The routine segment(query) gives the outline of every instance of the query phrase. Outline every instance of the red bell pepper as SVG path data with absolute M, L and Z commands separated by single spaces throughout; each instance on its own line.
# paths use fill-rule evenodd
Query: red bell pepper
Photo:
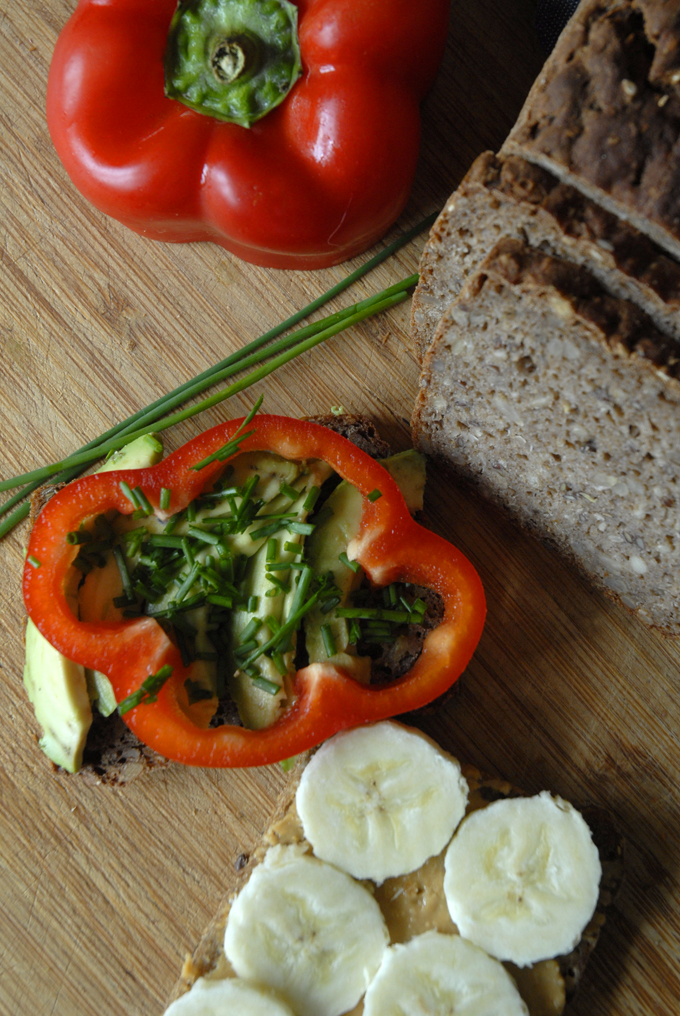
M 408 198 L 416 166 L 420 132 L 419 103 L 432 83 L 444 51 L 450 0 L 301 0 L 289 6 L 298 25 L 299 55 L 286 27 L 282 61 L 259 74 L 260 53 L 248 64 L 250 42 L 241 46 L 231 7 L 243 8 L 247 29 L 242 38 L 257 42 L 259 10 L 271 7 L 271 0 L 220 0 L 231 31 L 219 33 L 203 0 L 183 0 L 177 15 L 189 18 L 182 28 L 174 17 L 177 0 L 81 0 L 58 40 L 50 70 L 47 97 L 48 125 L 56 150 L 75 185 L 95 206 L 144 236 L 170 242 L 210 240 L 252 263 L 278 268 L 315 268 L 339 263 L 372 246 L 398 217 Z M 213 98 L 223 80 L 238 91 L 234 102 Z M 263 27 L 261 52 L 269 51 L 271 26 Z
M 455 547 L 413 521 L 395 481 L 382 466 L 344 438 L 318 424 L 265 414 L 254 419 L 255 432 L 240 443 L 240 451 L 269 451 L 290 459 L 322 459 L 364 495 L 360 531 L 348 550 L 376 586 L 401 580 L 435 589 L 444 600 L 444 620 L 427 635 L 420 657 L 406 676 L 381 686 L 362 685 L 337 666 L 315 663 L 297 672 L 294 679 L 292 703 L 272 726 L 257 731 L 229 725 L 205 729 L 194 724 L 180 706 L 188 673 L 177 647 L 156 620 L 148 616 L 120 622 L 81 622 L 74 616 L 64 592 L 76 548 L 65 538 L 86 520 L 112 509 L 128 515 L 134 507 L 121 489 L 121 481 L 142 490 L 158 516 L 170 515 L 159 508 L 162 488 L 172 490 L 172 513 L 179 512 L 211 485 L 225 464 L 217 459 L 198 472 L 190 468 L 231 440 L 242 421 L 233 421 L 208 430 L 151 469 L 102 473 L 72 482 L 55 495 L 40 513 L 30 537 L 23 587 L 27 612 L 47 640 L 68 658 L 108 675 L 118 701 L 138 692 L 144 680 L 164 669 L 173 671 L 156 696 L 125 713 L 124 719 L 142 741 L 166 757 L 191 765 L 236 767 L 260 765 L 290 758 L 343 729 L 420 708 L 447 690 L 465 668 L 480 638 L 485 614 L 484 593 L 475 569 Z M 374 500 L 369 495 L 378 490 L 381 496 Z

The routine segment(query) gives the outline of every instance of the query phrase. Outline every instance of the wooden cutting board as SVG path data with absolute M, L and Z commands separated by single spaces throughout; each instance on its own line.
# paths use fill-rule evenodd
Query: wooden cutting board
M 680 647 L 648 631 L 577 578 L 555 556 L 459 490 L 454 476 L 431 471 L 427 507 L 431 526 L 463 548 L 480 570 L 488 595 L 488 624 L 477 653 L 451 700 L 421 717 L 421 726 L 460 757 L 533 792 L 549 787 L 575 802 L 604 804 L 616 814 L 628 842 L 628 879 L 572 1012 L 586 1016 L 672 1016 L 680 1000 L 679 806 Z M 4 477 L 60 457 L 265 330 L 340 279 L 347 269 L 297 273 L 252 268 L 212 245 L 176 246 L 146 242 L 88 206 L 73 189 L 52 149 L 43 114 L 48 59 L 72 5 L 56 0 L 27 5 L 3 0 L 0 51 L 2 158 L 0 472 Z M 219 900 L 225 876 L 264 828 L 286 777 L 277 766 L 254 771 L 204 772 L 170 766 L 117 791 L 54 774 L 36 747 L 37 732 L 22 686 L 22 606 L 19 588 L 25 528 L 0 544 L 0 1016 L 159 1016 L 181 964 Z M 500 146 L 540 66 L 530 0 L 455 0 L 445 65 L 424 109 L 423 153 L 414 192 L 398 227 L 406 228 L 441 205 L 479 151 Z M 372 415 L 396 448 L 406 447 L 419 371 L 409 342 L 408 305 L 403 305 L 289 364 L 263 386 L 166 435 L 169 450 L 212 423 L 243 413 L 264 390 L 266 411 L 295 415 L 326 412 L 332 404 Z M 417 268 L 421 237 L 335 304 L 342 307 L 403 277 Z

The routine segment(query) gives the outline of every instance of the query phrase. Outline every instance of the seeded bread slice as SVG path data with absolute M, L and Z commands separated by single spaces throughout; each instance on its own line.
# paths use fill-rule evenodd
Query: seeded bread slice
M 575 994 L 609 911 L 621 886 L 624 873 L 624 844 L 611 816 L 601 808 L 590 807 L 582 810 L 600 855 L 603 872 L 597 908 L 572 953 L 522 969 L 506 964 L 528 1006 L 530 1016 L 559 1016 Z M 199 977 L 214 979 L 235 976 L 223 949 L 225 928 L 233 900 L 272 846 L 298 844 L 310 852 L 295 805 L 295 792 L 311 752 L 298 762 L 269 826 L 251 856 L 240 855 L 232 871 L 225 874 L 225 897 L 193 953 L 185 959 L 181 974 L 169 1001 L 173 1001 L 190 989 Z M 379 887 L 371 886 L 391 930 L 392 942 L 405 941 L 411 936 L 431 929 L 452 934 L 456 930 L 444 902 L 443 885 L 443 854 L 429 860 L 416 872 L 388 880 Z M 475 767 L 463 765 L 462 770 L 470 788 L 469 812 L 506 797 L 525 796 L 508 782 L 483 775 Z M 360 1002 L 348 1016 L 360 1016 L 364 1004 Z
M 676 257 L 680 256 L 680 0 L 583 0 L 568 24 L 533 87 L 519 117 L 502 150 L 502 155 L 519 155 L 546 168 L 612 212 L 627 220 Z
M 599 206 L 543 168 L 516 156 L 501 158 L 488 151 L 479 156 L 433 226 L 420 263 L 420 280 L 412 302 L 412 334 L 421 361 L 431 341 L 443 312 L 458 295 L 467 277 L 475 270 L 502 236 L 522 239 L 531 246 L 586 267 L 613 294 L 640 304 L 659 328 L 680 339 L 680 265 L 640 231 Z
M 413 422 L 414 443 L 424 452 L 444 459 L 536 535 L 549 540 L 600 587 L 615 596 L 650 625 L 674 635 L 680 634 L 680 374 L 680 344 L 659 332 L 647 316 L 631 303 L 609 296 L 587 271 L 532 249 L 517 240 L 503 240 L 497 245 L 442 318 L 424 364 Z
M 123 787 L 144 773 L 173 764 L 141 742 L 116 712 L 105 718 L 95 710 L 92 724 L 88 734 L 83 756 L 83 763 L 75 777 L 83 779 L 90 784 Z M 373 457 L 384 458 L 391 454 L 391 448 L 381 437 L 374 423 L 366 417 L 343 412 L 339 415 L 330 415 L 311 419 L 341 434 Z M 415 647 L 410 644 L 400 647 L 399 660 L 392 663 L 396 671 L 399 665 L 408 669 L 413 655 L 419 653 L 426 631 L 425 626 L 420 626 L 412 637 Z M 48 484 L 38 489 L 33 496 L 29 522 L 33 523 L 44 506 L 60 487 Z M 219 722 L 240 723 L 237 712 L 221 706 L 216 718 Z M 441 614 L 439 604 L 433 602 L 429 615 L 436 621 Z

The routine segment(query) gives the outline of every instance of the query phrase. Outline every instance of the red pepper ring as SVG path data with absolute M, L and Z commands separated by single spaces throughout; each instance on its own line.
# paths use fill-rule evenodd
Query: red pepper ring
M 70 483 L 49 501 L 35 522 L 27 553 L 39 566 L 26 562 L 23 584 L 25 607 L 42 634 L 66 657 L 109 676 L 118 702 L 137 690 L 148 676 L 168 663 L 174 670 L 154 702 L 141 704 L 124 715 L 127 724 L 144 743 L 166 757 L 192 766 L 241 767 L 272 763 L 299 754 L 342 729 L 390 717 L 423 706 L 446 691 L 462 673 L 479 641 L 485 617 L 485 599 L 480 579 L 470 562 L 454 546 L 413 521 L 395 481 L 379 463 L 341 436 L 315 423 L 264 414 L 253 421 L 256 432 L 240 444 L 240 451 L 269 451 L 291 459 L 321 458 L 365 496 L 359 532 L 348 553 L 360 563 L 372 582 L 381 586 L 398 580 L 424 585 L 437 591 L 444 600 L 444 619 L 426 638 L 419 659 L 405 676 L 381 687 L 361 685 L 339 666 L 315 663 L 297 672 L 293 680 L 293 703 L 272 726 L 257 731 L 229 725 L 205 729 L 194 724 L 179 705 L 189 671 L 182 663 L 179 651 L 159 624 L 151 617 L 117 622 L 80 622 L 73 614 L 65 594 L 67 575 L 78 549 L 66 542 L 66 534 L 91 517 L 114 508 L 125 515 L 135 510 L 120 488 L 121 481 L 141 487 L 156 512 L 162 517 L 181 511 L 208 486 L 225 465 L 217 460 L 198 472 L 190 468 L 231 440 L 243 420 L 230 421 L 203 433 L 152 468 L 96 474 Z M 172 507 L 165 513 L 159 507 L 162 487 L 172 490 Z M 367 496 L 377 488 L 382 495 L 373 502 Z

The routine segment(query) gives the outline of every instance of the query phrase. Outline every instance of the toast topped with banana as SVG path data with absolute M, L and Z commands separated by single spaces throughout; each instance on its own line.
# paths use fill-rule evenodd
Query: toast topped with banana
M 236 1007 L 243 1016 L 267 1012 L 283 1016 L 400 1016 L 404 1013 L 559 1016 L 574 992 L 622 878 L 622 844 L 607 816 L 594 810 L 581 813 L 566 802 L 545 792 L 529 798 L 504 781 L 486 778 L 473 768 L 463 765 L 420 732 L 390 720 L 338 734 L 298 763 L 287 795 L 257 850 L 234 879 L 227 898 L 184 967 L 166 1016 L 199 1016 Z

